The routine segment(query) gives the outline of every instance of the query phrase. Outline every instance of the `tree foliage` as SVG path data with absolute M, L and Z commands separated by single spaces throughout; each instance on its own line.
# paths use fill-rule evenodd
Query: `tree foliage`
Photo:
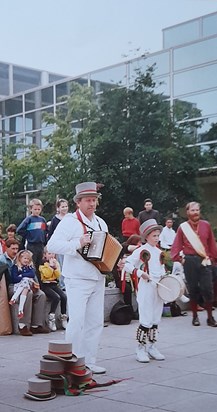
M 198 147 L 189 148 L 186 144 L 192 141 L 189 125 L 179 126 L 175 123 L 176 114 L 171 112 L 169 103 L 164 96 L 157 92 L 157 85 L 153 79 L 153 66 L 144 73 L 138 73 L 134 83 L 129 89 L 118 87 L 110 91 L 107 86 L 99 101 L 93 96 L 93 89 L 74 83 L 70 96 L 66 96 L 56 115 L 46 114 L 44 121 L 55 128 L 53 133 L 46 137 L 47 150 L 40 150 L 35 146 L 25 147 L 25 157 L 17 159 L 15 155 L 20 147 L 10 145 L 4 159 L 4 166 L 6 177 L 2 197 L 6 196 L 13 204 L 25 188 L 38 189 L 38 194 L 46 206 L 45 211 L 48 217 L 58 195 L 71 201 L 74 194 L 74 187 L 79 181 L 93 180 L 104 185 L 102 190 L 103 200 L 99 207 L 99 212 L 107 221 L 114 234 L 119 232 L 123 207 L 132 206 L 136 213 L 143 208 L 143 198 L 150 197 L 163 216 L 175 211 L 187 201 L 194 199 L 200 200 L 200 193 L 196 179 L 198 170 L 205 161 Z M 20 209 L 4 203 L 4 217 L 12 221 L 21 220 Z M 182 106 L 187 119 L 187 108 Z M 196 129 L 202 125 L 195 122 Z

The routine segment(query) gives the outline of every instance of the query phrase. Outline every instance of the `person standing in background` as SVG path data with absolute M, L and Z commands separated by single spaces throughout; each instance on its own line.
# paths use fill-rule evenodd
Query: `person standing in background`
M 164 226 L 162 231 L 159 236 L 160 246 L 162 250 L 169 251 L 171 248 L 175 238 L 176 234 L 174 230 L 173 229 L 173 222 L 172 218 L 167 218 L 165 222 L 165 226 Z
M 206 221 L 200 219 L 200 204 L 197 202 L 191 202 L 186 205 L 186 212 L 188 219 L 188 221 L 181 224 L 178 229 L 174 242 L 171 249 L 171 257 L 175 262 L 177 261 L 182 263 L 184 267 L 184 271 L 190 297 L 190 303 L 193 317 L 191 322 L 195 326 L 200 326 L 200 322 L 197 314 L 198 308 L 198 300 L 201 294 L 203 299 L 205 308 L 207 312 L 207 325 L 213 327 L 217 327 L 217 323 L 212 314 L 212 304 L 214 296 L 213 285 L 213 273 L 212 264 L 216 266 L 217 260 L 217 249 L 215 239 L 210 224 Z M 184 252 L 182 256 L 180 256 L 180 252 Z
M 149 198 L 148 198 L 144 200 L 144 210 L 140 211 L 138 217 L 140 224 L 141 225 L 146 221 L 150 219 L 155 219 L 159 225 L 160 221 L 160 215 L 158 210 L 154 210 L 153 207 L 153 203 L 151 199 Z
M 57 200 L 56 205 L 56 213 L 51 220 L 51 222 L 49 226 L 48 235 L 48 240 L 50 239 L 55 230 L 57 226 L 69 211 L 68 201 L 62 198 L 61 198 Z M 64 276 L 63 278 L 62 272 L 63 262 L 64 256 L 59 254 L 56 257 L 60 265 L 61 275 L 60 273 L 59 284 L 61 289 L 65 291 Z
M 133 209 L 129 207 L 127 207 L 123 210 L 124 218 L 122 221 L 121 230 L 122 228 L 122 235 L 125 242 L 131 235 L 138 235 L 140 234 L 139 230 L 140 224 L 138 219 L 134 217 L 133 213 Z
M 43 205 L 40 199 L 32 199 L 29 204 L 29 209 L 30 207 L 31 214 L 23 220 L 17 229 L 17 232 L 22 238 L 23 249 L 25 247 L 32 252 L 33 256 L 33 260 L 39 282 L 40 284 L 40 279 L 39 266 L 42 262 L 44 250 L 44 246 L 46 245 L 47 239 L 47 224 L 45 218 L 41 214 Z

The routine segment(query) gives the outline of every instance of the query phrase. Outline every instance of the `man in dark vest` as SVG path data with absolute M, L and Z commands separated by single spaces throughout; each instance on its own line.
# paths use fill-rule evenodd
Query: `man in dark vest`
M 146 221 L 150 219 L 155 219 L 159 225 L 160 221 L 160 215 L 158 210 L 154 210 L 153 207 L 153 203 L 151 199 L 149 198 L 148 198 L 144 200 L 144 210 L 139 212 L 138 218 L 141 226 L 145 221 Z

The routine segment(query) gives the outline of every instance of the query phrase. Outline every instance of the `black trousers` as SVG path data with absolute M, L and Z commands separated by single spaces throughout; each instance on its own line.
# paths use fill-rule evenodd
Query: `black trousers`
M 190 297 L 191 300 L 198 302 L 201 295 L 204 301 L 204 302 L 211 303 L 214 297 L 213 288 L 213 279 L 212 266 L 205 266 L 201 265 L 203 258 L 197 255 L 186 255 L 185 258 L 184 268 L 185 276 Z
M 32 259 L 36 270 L 36 274 L 41 287 L 41 281 L 40 276 L 39 267 L 42 263 L 43 256 L 44 252 L 44 245 L 41 243 L 28 243 L 27 245 L 27 249 L 33 253 Z
M 59 286 L 55 283 L 42 283 L 41 290 L 42 288 L 42 290 L 50 301 L 51 301 L 51 308 L 50 313 L 55 313 L 57 307 L 59 302 L 60 302 L 61 308 L 61 314 L 66 314 L 66 309 L 67 299 L 66 295 Z

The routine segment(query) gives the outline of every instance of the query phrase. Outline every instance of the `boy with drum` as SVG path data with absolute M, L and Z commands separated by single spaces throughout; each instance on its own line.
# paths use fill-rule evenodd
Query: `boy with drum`
M 161 257 L 162 251 L 157 247 L 159 240 L 159 236 L 163 226 L 158 225 L 155 219 L 149 219 L 140 226 L 140 233 L 144 244 L 138 248 L 126 259 L 125 268 L 126 272 L 131 273 L 131 276 L 139 278 L 137 298 L 139 314 L 139 326 L 137 330 L 137 337 L 138 344 L 136 352 L 136 361 L 146 363 L 150 361 L 150 358 L 157 360 L 164 360 L 165 358 L 156 347 L 157 336 L 158 332 L 158 325 L 161 319 L 164 301 L 163 301 L 158 294 L 157 289 L 158 283 L 162 276 L 165 275 L 165 269 Z

